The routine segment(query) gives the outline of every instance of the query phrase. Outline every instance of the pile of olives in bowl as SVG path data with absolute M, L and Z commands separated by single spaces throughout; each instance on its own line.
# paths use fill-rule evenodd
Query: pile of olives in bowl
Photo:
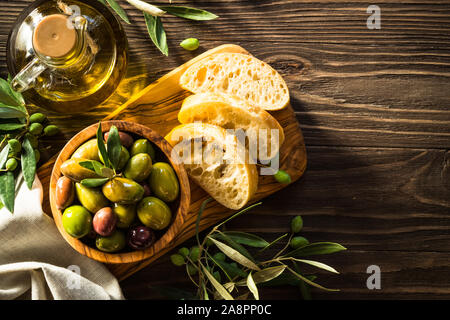
M 173 214 L 179 205 L 180 185 L 176 173 L 164 153 L 147 139 L 130 132 L 120 131 L 112 125 L 110 131 L 103 134 L 100 123 L 96 138 L 88 140 L 78 147 L 71 157 L 63 162 L 60 168 L 62 175 L 56 182 L 55 195 L 55 204 L 62 214 L 62 226 L 67 234 L 89 246 L 108 253 L 125 252 L 148 249 L 164 232 L 174 219 Z

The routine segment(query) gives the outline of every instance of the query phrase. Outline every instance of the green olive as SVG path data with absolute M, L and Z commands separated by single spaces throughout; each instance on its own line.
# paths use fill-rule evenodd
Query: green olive
M 46 116 L 44 114 L 40 113 L 35 113 L 30 116 L 29 121 L 31 123 L 42 123 L 46 120 Z
M 151 143 L 146 139 L 139 139 L 134 142 L 131 148 L 131 156 L 133 156 L 140 153 L 148 153 L 153 161 L 155 158 L 155 151 Z
M 118 218 L 117 227 L 122 228 L 129 228 L 134 221 L 136 216 L 136 205 L 132 204 L 133 205 L 129 205 L 119 204 L 115 203 L 113 206 L 113 212 L 116 214 Z
M 97 236 L 96 241 L 96 247 L 100 250 L 106 252 L 116 252 L 121 250 L 125 247 L 126 243 L 126 239 L 124 234 L 122 231 L 116 230 L 111 234 L 112 235 L 106 237 L 102 236 Z
M 95 172 L 85 168 L 79 165 L 80 162 L 86 161 L 90 161 L 90 160 L 82 158 L 78 158 L 76 159 L 70 159 L 65 161 L 61 166 L 61 171 L 64 175 L 73 180 L 78 182 L 85 179 L 92 178 L 103 178 L 95 173 Z M 96 160 L 91 160 L 94 161 Z
M 86 236 L 92 229 L 92 217 L 90 213 L 84 207 L 77 205 L 71 206 L 65 209 L 62 218 L 62 224 L 66 232 L 73 237 L 80 238 Z
M 144 188 L 136 182 L 132 180 L 125 178 L 120 177 L 116 177 L 105 184 L 102 188 L 103 193 L 110 201 L 114 203 L 125 204 L 131 204 L 135 203 L 139 201 L 143 198 L 144 192 Z
M 25 138 L 28 139 L 30 143 L 33 148 L 37 148 L 39 143 L 38 142 L 38 138 L 32 134 L 28 132 L 25 134 Z
M 140 221 L 146 226 L 151 228 L 155 230 L 161 230 L 165 228 L 169 225 L 172 216 L 170 208 L 164 202 L 157 198 L 150 196 L 142 199 L 138 205 L 137 210 L 137 214 Z
M 54 136 L 59 133 L 59 128 L 55 125 L 49 125 L 44 128 L 44 135 L 49 137 Z
M 11 172 L 15 170 L 17 168 L 18 164 L 17 160 L 15 158 L 12 158 L 8 159 L 5 165 L 6 170 Z
M 153 165 L 151 173 L 149 179 L 149 184 L 150 188 L 155 196 L 166 202 L 170 202 L 175 200 L 179 194 L 179 183 L 176 175 L 172 167 L 167 163 L 162 162 L 158 162 Z
M 71 158 L 74 159 L 79 159 L 79 158 L 92 160 L 99 161 L 100 161 L 99 152 L 98 150 L 97 139 L 91 139 L 80 146 L 73 154 Z
M 8 141 L 8 142 L 10 149 L 11 153 L 14 155 L 18 155 L 20 153 L 22 148 L 20 142 L 16 139 L 12 139 Z
M 119 162 L 117 168 L 117 170 L 121 170 L 125 167 L 128 162 L 130 158 L 130 154 L 128 150 L 123 146 L 122 145 L 121 153 L 119 158 Z
M 193 51 L 199 48 L 199 40 L 195 38 L 188 38 L 184 40 L 180 43 L 180 45 L 181 47 L 189 51 Z
M 291 239 L 290 244 L 291 248 L 296 249 L 302 247 L 303 247 L 309 244 L 309 241 L 305 238 L 300 236 L 296 236 Z
M 178 253 L 184 257 L 188 257 L 189 256 L 189 252 L 190 252 L 188 248 L 184 247 L 183 247 L 179 249 L 178 252 Z
M 140 182 L 146 179 L 150 174 L 152 170 L 152 160 L 149 154 L 144 153 L 140 153 L 133 156 L 128 162 L 123 172 L 125 177 L 136 181 Z
M 89 211 L 94 214 L 101 209 L 108 206 L 108 200 L 103 194 L 100 188 L 91 188 L 84 186 L 80 183 L 75 183 L 76 194 L 78 199 L 84 208 L 85 208 Z
M 172 263 L 177 266 L 181 266 L 185 264 L 185 261 L 183 256 L 179 254 L 174 254 L 170 256 L 170 258 Z
M 282 170 L 278 170 L 275 174 L 274 176 L 277 181 L 282 184 L 287 184 L 291 183 L 291 178 L 289 174 L 286 171 Z
M 291 221 L 291 230 L 293 233 L 297 233 L 300 232 L 303 226 L 303 221 L 301 216 L 295 216 Z
M 190 259 L 194 262 L 197 262 L 199 258 L 200 254 L 200 250 L 198 246 L 194 246 L 190 249 L 190 253 L 189 255 Z
M 29 128 L 29 132 L 34 135 L 37 136 L 41 134 L 42 134 L 43 130 L 44 129 L 42 124 L 38 123 L 31 123 L 30 127 Z

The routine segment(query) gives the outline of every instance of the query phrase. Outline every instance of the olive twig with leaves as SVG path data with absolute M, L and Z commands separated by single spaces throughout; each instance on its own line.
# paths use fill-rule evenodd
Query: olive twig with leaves
M 31 190 L 35 177 L 37 164 L 40 160 L 39 139 L 44 136 L 53 136 L 57 134 L 59 130 L 57 126 L 46 124 L 47 118 L 44 114 L 40 113 L 29 114 L 23 96 L 19 93 L 13 90 L 10 84 L 12 78 L 8 76 L 8 80 L 0 79 L 0 157 L 0 193 L 1 207 L 5 206 L 12 214 L 14 210 L 15 198 L 15 181 L 20 171 L 21 172 L 27 185 Z
M 306 238 L 296 235 L 302 230 L 303 222 L 301 216 L 294 217 L 291 222 L 291 231 L 288 240 L 280 251 L 273 257 L 264 259 L 259 257 L 265 250 L 285 238 L 288 234 L 283 235 L 270 243 L 257 235 L 249 233 L 223 230 L 224 224 L 251 209 L 262 203 L 257 203 L 244 209 L 217 225 L 200 242 L 199 231 L 199 224 L 203 211 L 211 198 L 203 202 L 198 214 L 196 226 L 196 235 L 197 245 L 189 249 L 185 247 L 180 248 L 177 253 L 171 255 L 170 260 L 177 266 L 185 266 L 189 278 L 197 288 L 197 293 L 191 297 L 197 299 L 224 299 L 228 300 L 239 299 L 246 299 L 250 296 L 257 300 L 259 299 L 259 287 L 274 285 L 297 285 L 305 299 L 310 299 L 309 288 L 310 286 L 329 291 L 337 291 L 339 290 L 325 288 L 315 282 L 316 276 L 311 274 L 303 275 L 298 265 L 300 263 L 305 264 L 334 273 L 338 273 L 335 269 L 321 262 L 306 259 L 302 258 L 306 256 L 327 254 L 347 250 L 342 245 L 330 242 L 324 242 L 310 243 Z M 256 254 L 251 254 L 250 249 L 260 249 Z M 198 280 L 192 278 L 198 273 Z M 292 248 L 290 252 L 286 252 L 288 248 Z M 246 291 L 239 290 L 242 286 Z
M 166 35 L 161 18 L 163 15 L 167 14 L 186 19 L 197 21 L 203 21 L 216 19 L 218 16 L 208 11 L 189 7 L 168 5 L 170 6 L 156 6 L 140 0 L 125 0 L 134 7 L 143 12 L 147 30 L 151 39 L 154 44 L 164 55 L 168 56 L 169 52 Z M 126 12 L 116 0 L 97 0 L 105 5 L 109 5 L 123 21 L 130 24 L 130 21 Z M 180 46 L 188 50 L 196 50 L 198 47 L 198 40 L 192 38 Z

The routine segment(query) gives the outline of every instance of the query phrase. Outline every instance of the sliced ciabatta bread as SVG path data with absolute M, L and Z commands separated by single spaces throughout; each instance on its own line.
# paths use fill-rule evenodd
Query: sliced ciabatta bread
M 178 120 L 184 124 L 195 122 L 200 122 L 212 124 L 228 129 L 236 130 L 241 129 L 246 133 L 246 144 L 252 154 L 262 160 L 268 160 L 276 156 L 285 138 L 283 129 L 276 119 L 266 111 L 256 106 L 252 106 L 246 101 L 236 96 L 220 92 L 210 93 L 205 92 L 192 95 L 185 99 L 178 114 Z
M 191 123 L 175 127 L 165 138 L 174 148 L 174 151 L 183 162 L 187 172 L 192 179 L 196 182 L 216 200 L 223 205 L 232 209 L 240 209 L 250 200 L 256 191 L 258 184 L 258 173 L 255 164 L 247 164 L 243 156 L 236 150 L 242 150 L 235 136 L 227 133 L 225 129 L 211 124 L 195 123 Z
M 248 101 L 251 105 L 255 105 L 267 110 L 278 110 L 283 108 L 289 103 L 289 91 L 287 86 L 280 74 L 266 63 L 250 55 L 235 53 L 219 53 L 203 59 L 189 67 L 183 74 L 180 79 L 180 85 L 185 89 L 194 93 L 207 92 L 222 92 L 232 94 Z

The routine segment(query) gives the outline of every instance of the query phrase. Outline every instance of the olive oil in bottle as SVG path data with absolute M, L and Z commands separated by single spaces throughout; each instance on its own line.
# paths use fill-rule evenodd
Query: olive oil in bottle
M 8 65 L 10 73 L 14 76 L 11 84 L 16 91 L 24 92 L 25 97 L 34 103 L 42 107 L 65 113 L 75 113 L 87 110 L 105 101 L 116 89 L 126 71 L 128 55 L 128 45 L 126 36 L 120 24 L 107 8 L 97 1 L 73 0 L 56 1 L 52 0 L 36 1 L 19 17 L 10 35 L 8 43 Z

